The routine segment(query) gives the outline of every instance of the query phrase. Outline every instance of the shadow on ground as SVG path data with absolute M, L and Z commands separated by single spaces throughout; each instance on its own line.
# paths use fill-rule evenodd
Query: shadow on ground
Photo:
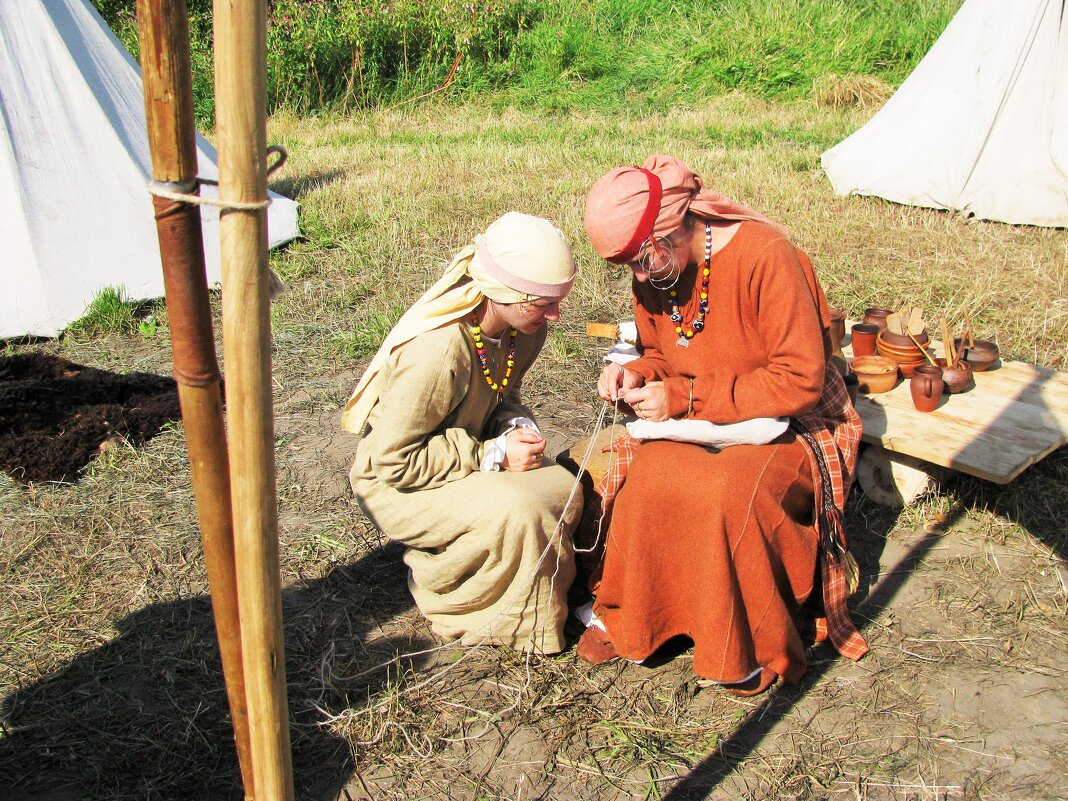
M 243 797 L 209 599 L 200 597 L 146 607 L 117 622 L 118 637 L 84 654 L 59 671 L 8 696 L 0 705 L 5 736 L 0 740 L 0 801 L 119 799 L 229 800 Z M 295 780 L 300 798 L 333 798 L 353 771 L 349 745 L 320 726 L 323 710 L 334 714 L 362 707 L 388 676 L 384 669 L 359 676 L 360 672 L 424 644 L 384 633 L 379 625 L 411 607 L 410 595 L 395 590 L 407 584 L 399 546 L 387 545 L 351 565 L 335 567 L 326 577 L 283 590 L 287 674 Z M 294 694 L 303 688 L 314 688 L 315 693 Z

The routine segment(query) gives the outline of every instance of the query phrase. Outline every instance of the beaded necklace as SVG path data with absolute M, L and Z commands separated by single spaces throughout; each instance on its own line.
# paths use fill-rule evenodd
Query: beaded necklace
M 698 308 L 697 313 L 692 321 L 690 330 L 686 331 L 682 324 L 683 319 L 677 298 L 677 291 L 673 289 L 669 290 L 670 319 L 675 325 L 675 332 L 679 335 L 675 345 L 682 347 L 689 347 L 689 341 L 699 332 L 703 330 L 708 307 L 708 292 L 710 277 L 710 262 L 712 245 L 711 230 L 711 225 L 705 222 L 705 239 L 704 260 L 700 268 L 702 277 Z
M 501 396 L 506 391 L 515 362 L 517 333 L 517 328 L 511 327 L 505 373 L 503 377 L 499 382 L 493 379 L 489 366 L 485 348 L 481 333 L 481 327 L 476 313 L 471 319 L 472 335 L 484 378 L 491 389 Z

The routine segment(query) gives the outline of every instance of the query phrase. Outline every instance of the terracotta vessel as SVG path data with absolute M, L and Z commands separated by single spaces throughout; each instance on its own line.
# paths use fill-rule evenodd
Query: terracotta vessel
M 916 367 L 910 380 L 910 390 L 915 408 L 921 412 L 933 412 L 939 404 L 944 390 L 944 385 L 941 368 L 930 364 L 924 364 Z
M 951 366 L 946 366 L 946 360 L 941 358 L 937 360 L 943 371 L 943 380 L 945 384 L 945 391 L 950 394 L 956 394 L 967 391 L 975 385 L 972 368 L 967 362 L 962 360 Z
M 916 368 L 925 365 L 930 365 L 930 362 L 924 358 L 922 358 L 916 361 L 904 362 L 899 362 L 898 366 L 902 376 L 907 379 L 910 379 L 913 375 Z
M 863 322 L 878 325 L 880 330 L 885 330 L 886 326 L 886 317 L 893 312 L 892 310 L 880 307 L 870 307 L 865 309 Z
M 971 346 L 964 348 L 962 354 L 963 358 L 971 367 L 974 372 L 982 372 L 994 369 L 999 358 L 999 348 L 995 343 L 984 340 L 972 340 Z M 954 344 L 957 350 L 961 352 L 961 339 L 954 339 Z
M 876 339 L 879 332 L 878 326 L 872 323 L 856 323 L 851 328 L 851 342 L 854 357 L 858 357 L 876 354 Z
M 855 357 L 850 366 L 852 373 L 858 378 L 860 391 L 870 394 L 880 393 L 888 391 L 896 385 L 899 373 L 897 363 L 890 359 L 884 357 L 872 355 Z
M 886 336 L 888 332 L 884 330 L 877 335 L 876 342 L 876 349 L 878 354 L 895 360 L 901 363 L 919 362 L 925 359 L 923 350 L 909 340 L 907 345 L 894 344 L 886 340 Z

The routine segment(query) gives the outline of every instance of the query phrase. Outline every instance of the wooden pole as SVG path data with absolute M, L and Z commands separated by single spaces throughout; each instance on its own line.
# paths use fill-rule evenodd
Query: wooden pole
M 268 801 L 287 801 L 294 798 L 285 675 L 278 547 L 271 376 L 266 207 L 251 209 L 223 209 L 219 218 L 222 253 L 224 356 L 227 374 L 226 391 L 231 451 L 230 468 L 242 645 L 249 712 L 256 798 Z M 264 203 L 267 198 L 266 163 L 266 0 L 214 0 L 214 13 L 217 133 L 220 177 L 219 194 L 224 203 Z
M 172 342 L 174 373 L 178 387 L 216 628 L 245 796 L 255 797 L 239 621 L 226 436 L 204 261 L 199 207 L 154 197 Z M 147 126 L 154 181 L 180 186 L 187 193 L 196 193 L 197 160 L 192 100 L 187 10 L 185 0 L 139 0 L 137 5 Z

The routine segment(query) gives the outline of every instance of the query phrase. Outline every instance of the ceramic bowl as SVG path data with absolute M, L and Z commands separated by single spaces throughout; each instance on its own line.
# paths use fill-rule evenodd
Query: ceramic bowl
M 857 376 L 860 391 L 872 394 L 885 392 L 891 389 L 896 385 L 898 378 L 898 365 L 894 360 L 880 356 L 861 356 L 854 359 L 850 364 L 851 373 Z
M 915 347 L 915 344 L 907 334 L 897 334 L 887 329 L 881 332 L 881 335 L 886 342 L 891 345 L 895 345 L 904 347 L 908 346 Z M 924 346 L 929 340 L 929 336 L 925 330 L 919 334 L 914 335 L 917 342 Z
M 983 372 L 993 368 L 999 357 L 999 348 L 995 343 L 984 340 L 973 340 L 972 346 L 964 349 L 963 358 L 971 367 L 974 372 Z M 961 346 L 961 339 L 954 339 L 954 346 L 959 350 Z
M 879 355 L 885 356 L 899 362 L 910 362 L 923 359 L 923 351 L 914 344 L 910 342 L 907 346 L 903 345 L 898 345 L 888 342 L 885 338 L 886 331 L 882 331 L 878 336 L 876 342 L 876 348 Z
M 945 384 L 946 391 L 952 395 L 966 391 L 974 386 L 973 370 L 967 361 L 961 361 L 952 367 L 946 367 L 946 359 L 940 358 L 936 360 L 943 370 L 943 380 Z

